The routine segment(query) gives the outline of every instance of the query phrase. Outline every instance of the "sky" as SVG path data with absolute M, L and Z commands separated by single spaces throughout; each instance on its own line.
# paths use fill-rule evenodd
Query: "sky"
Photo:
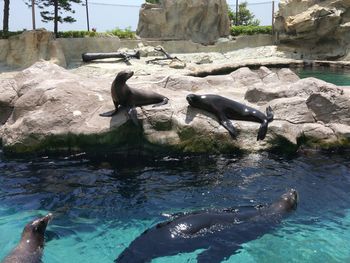
M 140 7 L 144 0 L 88 0 L 90 28 L 96 28 L 98 32 L 103 32 L 117 28 L 124 29 L 129 27 L 135 31 L 137 27 Z M 24 2 L 29 0 L 10 0 L 10 13 L 9 30 L 14 31 L 26 29 L 28 30 L 32 29 L 32 24 L 31 9 L 26 6 Z M 248 8 L 255 16 L 259 20 L 261 25 L 271 25 L 272 17 L 272 0 L 246 0 L 248 3 Z M 87 28 L 86 10 L 85 6 L 74 4 L 72 8 L 76 11 L 75 14 L 71 14 L 77 21 L 71 24 L 67 23 L 59 24 L 59 31 L 78 30 L 86 30 Z M 36 7 L 36 28 L 45 28 L 52 31 L 53 29 L 53 23 L 42 23 L 39 11 Z M 0 0 L 0 30 L 3 26 L 3 11 L 4 1 Z M 236 0 L 227 0 L 228 5 L 233 9 L 235 9 Z M 279 0 L 275 0 L 275 10 L 277 10 Z M 238 1 L 243 3 L 243 0 Z

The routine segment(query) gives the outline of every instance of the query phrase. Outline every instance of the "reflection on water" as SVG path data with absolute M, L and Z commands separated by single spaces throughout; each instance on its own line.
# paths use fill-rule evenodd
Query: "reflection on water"
M 44 262 L 112 262 L 116 257 L 129 243 L 146 229 L 161 221 L 167 220 L 166 215 L 181 212 L 213 207 L 219 208 L 255 205 L 261 203 L 269 203 L 287 189 L 293 187 L 299 190 L 300 204 L 296 212 L 282 223 L 276 230 L 250 242 L 244 244 L 237 254 L 231 256 L 226 262 L 350 262 L 350 251 L 347 247 L 350 241 L 350 157 L 335 155 L 320 155 L 291 158 L 284 158 L 267 154 L 252 154 L 243 156 L 216 156 L 168 157 L 151 161 L 131 159 L 127 162 L 123 160 L 91 160 L 83 158 L 22 160 L 0 160 L 0 260 L 17 244 L 24 225 L 38 215 L 51 211 L 55 216 L 48 229 L 44 258 Z M 201 250 L 191 253 L 156 259 L 154 262 L 196 262 L 196 256 Z

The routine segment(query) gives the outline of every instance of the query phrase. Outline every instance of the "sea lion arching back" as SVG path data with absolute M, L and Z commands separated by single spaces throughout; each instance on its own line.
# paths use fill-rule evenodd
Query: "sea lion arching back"
M 167 103 L 169 99 L 161 94 L 152 91 L 137 89 L 133 88 L 126 84 L 126 81 L 133 76 L 134 72 L 132 71 L 120 71 L 117 75 L 111 86 L 111 93 L 112 99 L 116 110 L 109 112 L 100 114 L 100 116 L 105 117 L 109 117 L 114 115 L 118 112 L 119 106 L 125 107 L 129 110 L 135 107 L 150 105 L 154 107 L 163 105 Z

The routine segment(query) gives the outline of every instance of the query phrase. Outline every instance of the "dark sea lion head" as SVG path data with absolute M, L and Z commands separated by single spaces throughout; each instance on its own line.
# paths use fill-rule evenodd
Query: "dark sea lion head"
M 186 99 L 191 106 L 197 108 L 205 109 L 205 104 L 204 99 L 206 99 L 207 95 L 202 95 L 190 94 L 188 95 L 187 95 Z
M 125 83 L 126 81 L 134 75 L 134 72 L 133 71 L 125 70 L 124 71 L 120 71 L 117 75 L 115 79 L 116 81 Z
M 43 217 L 37 219 L 27 224 L 24 229 L 22 233 L 22 235 L 21 242 L 25 242 L 26 243 L 34 248 L 38 247 L 42 247 L 44 243 L 44 236 L 46 229 L 47 226 L 51 220 L 52 220 L 53 216 L 50 212 L 49 214 Z
M 285 193 L 281 196 L 279 200 L 278 200 L 270 206 L 275 210 L 276 210 L 280 212 L 289 212 L 296 209 L 297 207 L 299 196 L 298 197 L 298 193 L 295 189 L 291 189 Z
M 200 101 L 200 96 L 194 94 L 190 94 L 186 96 L 186 100 L 188 101 L 189 105 L 194 106 L 192 107 L 197 107 L 197 106 Z

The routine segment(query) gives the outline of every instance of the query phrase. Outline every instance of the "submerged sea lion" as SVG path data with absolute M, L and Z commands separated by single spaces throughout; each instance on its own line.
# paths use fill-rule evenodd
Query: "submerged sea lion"
M 297 190 L 291 189 L 280 197 L 277 201 L 268 206 L 252 207 L 243 209 L 216 210 L 200 211 L 180 216 L 173 220 L 159 224 L 145 231 L 130 244 L 119 256 L 115 261 L 120 263 L 125 262 L 149 262 L 154 258 L 173 255 L 184 252 L 192 252 L 198 249 L 207 249 L 200 253 L 197 258 L 198 262 L 220 262 L 234 253 L 240 248 L 242 243 L 253 240 L 271 230 L 280 222 L 283 217 L 296 208 L 298 200 Z
M 208 111 L 214 114 L 218 118 L 221 125 L 228 130 L 231 136 L 235 138 L 237 136 L 237 132 L 230 121 L 230 119 L 235 120 L 241 120 L 257 122 L 261 123 L 258 133 L 257 140 L 263 140 L 266 136 L 268 125 L 273 119 L 273 112 L 270 106 L 266 108 L 266 115 L 260 111 L 253 108 L 240 103 L 218 95 L 214 95 L 210 94 L 202 95 L 189 94 L 186 98 L 189 104 L 193 107 Z
M 43 252 L 45 239 L 44 236 L 46 228 L 49 222 L 53 217 L 51 213 L 41 218 L 35 220 L 27 224 L 24 229 L 22 233 L 21 239 L 19 243 L 1 263 L 38 263 L 42 262 L 41 260 Z
M 136 117 L 131 114 L 135 114 L 135 107 L 144 106 L 154 104 L 153 107 L 164 105 L 168 102 L 168 98 L 164 96 L 154 92 L 145 90 L 136 89 L 129 87 L 126 83 L 127 80 L 133 76 L 134 72 L 132 71 L 120 71 L 117 75 L 111 86 L 111 93 L 113 102 L 115 106 L 115 110 L 100 114 L 100 116 L 105 117 L 110 117 L 116 114 L 118 111 L 119 106 L 126 107 L 130 116 L 134 119 Z

